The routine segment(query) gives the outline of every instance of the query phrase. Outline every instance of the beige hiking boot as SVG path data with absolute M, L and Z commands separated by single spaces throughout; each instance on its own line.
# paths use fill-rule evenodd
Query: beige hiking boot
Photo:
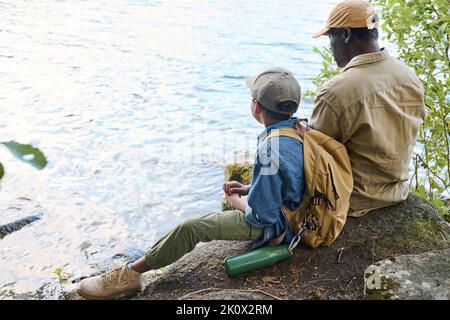
M 127 263 L 113 269 L 101 275 L 83 279 L 79 284 L 78 294 L 87 299 L 111 299 L 123 295 L 130 295 L 135 293 L 141 288 L 141 274 L 127 267 Z

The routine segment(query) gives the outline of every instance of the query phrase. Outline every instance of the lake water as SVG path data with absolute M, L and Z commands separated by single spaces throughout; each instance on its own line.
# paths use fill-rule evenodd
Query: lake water
M 0 140 L 35 144 L 44 151 L 49 161 L 48 167 L 40 172 L 15 160 L 5 149 L 0 149 L 0 158 L 7 169 L 0 190 L 0 221 L 42 211 L 42 219 L 0 240 L 0 298 L 57 298 L 59 292 L 51 271 L 61 266 L 71 280 L 102 270 L 115 263 L 142 254 L 165 232 L 184 219 L 200 214 L 219 210 L 224 164 L 231 159 L 234 150 L 255 150 L 256 136 L 263 128 L 251 118 L 249 92 L 245 85 L 245 78 L 269 67 L 281 66 L 291 70 L 299 80 L 304 91 L 312 87 L 310 78 L 319 72 L 320 58 L 311 51 L 314 46 L 327 45 L 327 39 L 313 40 L 310 34 L 322 26 L 334 1 L 281 0 L 275 1 L 185 1 L 23 1 L 0 1 Z M 304 101 L 298 115 L 309 116 L 310 101 Z

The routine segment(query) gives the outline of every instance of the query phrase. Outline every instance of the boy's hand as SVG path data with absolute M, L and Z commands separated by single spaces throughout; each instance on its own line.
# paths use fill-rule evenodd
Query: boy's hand
M 245 209 L 247 204 L 246 200 L 242 199 L 241 199 L 240 195 L 236 193 L 231 193 L 233 194 L 229 195 L 226 193 L 225 194 L 225 199 L 226 201 L 232 208 L 237 209 L 243 212 L 245 212 Z
M 224 192 L 228 195 L 232 195 L 234 193 L 239 194 L 237 195 L 243 196 L 248 195 L 250 187 L 250 186 L 243 185 L 242 183 L 235 181 L 230 181 L 232 182 L 228 182 L 224 183 L 223 188 Z

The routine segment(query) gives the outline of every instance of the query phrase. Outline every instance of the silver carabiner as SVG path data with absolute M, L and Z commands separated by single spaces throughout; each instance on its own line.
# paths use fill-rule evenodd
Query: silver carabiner
M 295 248 L 299 243 L 300 242 L 303 235 L 306 230 L 303 226 L 302 227 L 299 232 L 292 240 L 288 248 L 288 250 L 292 253 Z

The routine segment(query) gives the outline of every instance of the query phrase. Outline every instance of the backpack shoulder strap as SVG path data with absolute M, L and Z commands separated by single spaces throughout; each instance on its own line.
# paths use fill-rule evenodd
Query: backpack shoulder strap
M 279 128 L 281 129 L 276 129 L 272 130 L 268 136 L 266 138 L 267 140 L 276 137 L 284 136 L 293 138 L 303 143 L 303 138 L 296 129 L 292 128 Z M 276 238 L 271 240 L 268 244 L 268 246 L 275 246 L 280 244 L 284 239 L 287 232 L 289 223 L 290 223 L 291 218 L 287 216 L 286 215 L 286 214 L 283 208 L 282 211 L 283 216 L 284 214 L 285 224 L 285 230 L 280 236 Z
M 303 139 L 297 132 L 294 128 L 282 128 L 278 129 L 275 129 L 270 132 L 270 133 L 267 137 L 267 139 L 271 139 L 271 138 L 283 136 L 290 137 L 299 141 L 302 143 L 303 143 Z

